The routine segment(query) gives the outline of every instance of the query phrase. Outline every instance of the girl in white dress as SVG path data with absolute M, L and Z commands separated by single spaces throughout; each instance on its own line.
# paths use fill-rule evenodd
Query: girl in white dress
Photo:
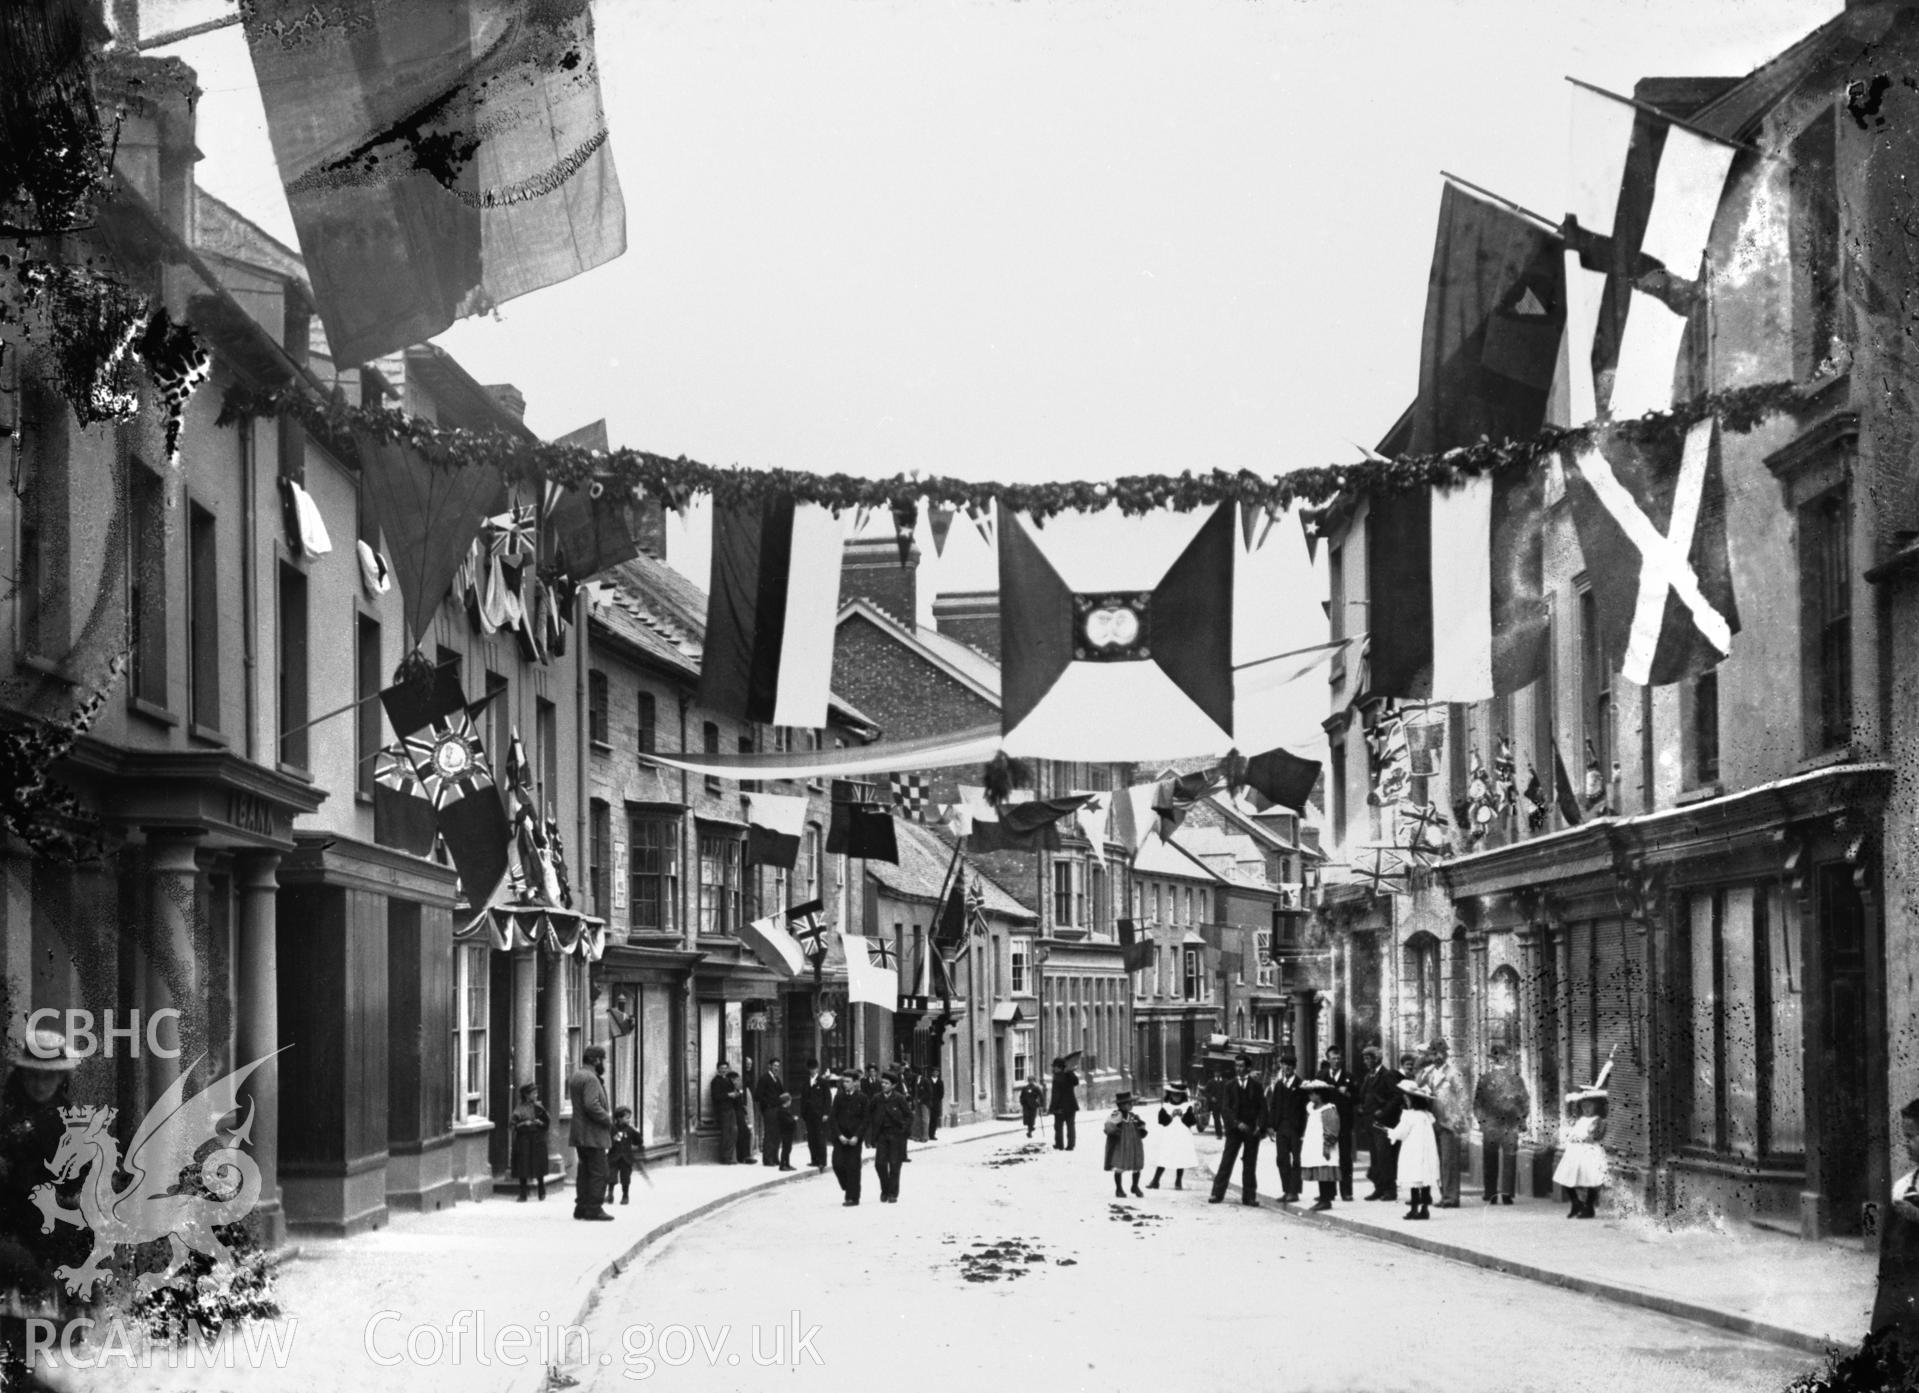
M 1596 1217 L 1595 1208 L 1598 1192 L 1607 1182 L 1607 1159 L 1602 1145 L 1607 1131 L 1608 1093 L 1603 1088 L 1594 1087 L 1567 1094 L 1567 1121 L 1562 1133 L 1562 1155 L 1553 1175 L 1554 1182 L 1566 1187 L 1572 1199 L 1567 1218 L 1591 1219 Z
M 1322 1080 L 1309 1080 L 1302 1086 L 1310 1092 L 1306 1122 L 1301 1144 L 1301 1182 L 1317 1182 L 1318 1197 L 1310 1208 L 1313 1212 L 1330 1210 L 1340 1176 L 1338 1158 L 1339 1116 L 1334 1102 L 1335 1086 Z
M 1434 1133 L 1433 1094 L 1410 1079 L 1397 1085 L 1404 1095 L 1404 1106 L 1399 1119 L 1387 1132 L 1388 1140 L 1399 1142 L 1398 1184 L 1407 1189 L 1410 1206 L 1404 1220 L 1425 1220 L 1430 1218 L 1431 1190 L 1440 1180 L 1439 1157 Z
M 1190 1130 L 1196 1125 L 1194 1110 L 1183 1085 L 1175 1083 L 1166 1088 L 1163 1099 L 1146 1137 L 1147 1162 L 1156 1172 L 1146 1188 L 1159 1188 L 1165 1170 L 1172 1169 L 1175 1175 L 1173 1189 L 1183 1189 L 1183 1169 L 1197 1166 L 1197 1156 Z

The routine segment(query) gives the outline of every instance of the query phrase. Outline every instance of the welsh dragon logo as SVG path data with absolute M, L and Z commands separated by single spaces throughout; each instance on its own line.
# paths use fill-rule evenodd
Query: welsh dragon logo
M 122 1245 L 168 1239 L 171 1252 L 166 1271 L 144 1275 L 137 1286 L 141 1296 L 177 1283 L 192 1251 L 212 1258 L 217 1276 L 234 1270 L 233 1255 L 213 1230 L 246 1216 L 258 1201 L 262 1179 L 257 1162 L 240 1148 L 250 1140 L 253 1110 L 229 1133 L 220 1124 L 240 1108 L 239 1089 L 250 1074 L 273 1056 L 269 1054 L 218 1079 L 190 1099 L 184 1094 L 193 1067 L 184 1070 L 146 1113 L 122 1160 L 112 1126 L 118 1110 L 90 1105 L 61 1109 L 66 1129 L 48 1166 L 57 1183 L 80 1179 L 76 1209 L 61 1205 L 53 1182 L 38 1185 L 29 1196 L 43 1216 L 42 1232 L 51 1234 L 57 1222 L 91 1230 L 93 1247 L 84 1264 L 59 1266 L 53 1273 L 79 1301 L 90 1300 L 94 1286 L 106 1277 L 101 1265 Z M 221 1144 L 198 1162 L 205 1193 L 182 1193 L 179 1176 L 209 1141 Z M 130 1177 L 124 1188 L 113 1188 L 117 1171 Z

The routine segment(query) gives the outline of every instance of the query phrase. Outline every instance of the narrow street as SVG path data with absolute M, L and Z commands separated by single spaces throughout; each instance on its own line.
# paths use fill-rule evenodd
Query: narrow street
M 566 1368 L 583 1389 L 610 1390 L 652 1380 L 677 1389 L 962 1388 L 1008 1379 L 1047 1390 L 1122 1388 L 1749 1390 L 1776 1393 L 1817 1361 L 1783 1349 L 1298 1222 L 1272 1207 L 1209 1206 L 1203 1180 L 1117 1202 L 1100 1167 L 1100 1136 L 1089 1126 L 1072 1154 L 1021 1137 L 924 1152 L 905 1169 L 900 1203 L 881 1205 L 869 1160 L 860 1207 L 846 1210 L 831 1176 L 778 1188 L 678 1232 L 605 1288 L 588 1322 L 587 1365 Z M 794 1366 L 795 1336 L 818 1328 Z

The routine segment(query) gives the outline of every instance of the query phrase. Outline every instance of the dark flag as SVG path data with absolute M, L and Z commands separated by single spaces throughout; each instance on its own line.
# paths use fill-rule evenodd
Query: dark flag
M 466 904 L 477 910 L 490 902 L 507 873 L 513 833 L 475 722 L 498 692 L 471 703 L 464 701 L 458 668 L 450 664 L 417 681 L 404 681 L 381 692 L 381 699 L 418 786 L 418 795 L 432 810 L 438 831 L 459 875 Z
M 1268 803 L 1302 813 L 1321 770 L 1321 763 L 1298 757 L 1278 747 L 1254 756 L 1247 762 L 1241 782 L 1266 799 Z
M 438 610 L 501 490 L 503 478 L 494 466 L 471 462 L 457 467 L 432 463 L 410 445 L 400 441 L 381 441 L 366 432 L 355 432 L 367 494 L 404 600 L 409 639 L 416 644 L 423 641 Z
M 897 835 L 890 810 L 868 800 L 870 786 L 835 779 L 832 784 L 832 810 L 825 850 L 830 854 L 844 854 L 851 857 L 898 863 Z
M 1192 807 L 1215 788 L 1215 774 L 1211 770 L 1164 778 L 1156 785 L 1151 806 L 1158 819 L 1158 831 L 1162 840 L 1169 841 Z
M 708 610 L 699 691 L 702 704 L 756 722 L 813 729 L 826 725 L 838 591 L 833 581 L 842 562 L 840 520 L 823 505 L 797 502 L 788 494 L 739 505 L 715 502 Z
M 640 503 L 631 490 L 618 490 L 597 480 L 573 489 L 548 480 L 542 493 L 541 559 L 576 585 L 639 555 Z M 603 454 L 610 449 L 605 420 L 600 420 L 558 438 L 555 444 L 568 445 Z
M 1391 582 L 1372 591 L 1372 690 L 1379 694 L 1470 701 L 1518 690 L 1544 672 L 1546 631 L 1542 562 L 1542 471 L 1523 467 L 1469 479 L 1447 490 L 1420 490 L 1391 497 L 1382 520 L 1376 499 L 1374 527 L 1382 527 Z M 1543 423 L 1564 324 L 1564 276 L 1556 234 L 1448 184 L 1444 189 L 1426 307 L 1419 395 L 1411 412 L 1409 448 L 1416 454 L 1438 453 L 1488 438 L 1495 441 L 1532 436 Z
M 1740 625 L 1727 545 L 1724 489 L 1715 421 L 1697 422 L 1683 438 L 1634 442 L 1608 433 L 1578 452 L 1565 472 L 1566 494 L 1592 588 L 1605 651 L 1620 655 L 1620 673 L 1638 685 L 1667 685 L 1713 667 L 1727 655 Z
M 1058 820 L 1076 811 L 1094 795 L 1083 794 L 1066 797 L 1036 799 L 998 806 L 998 820 L 974 817 L 968 837 L 968 847 L 972 852 L 1059 850 Z
M 530 5 L 503 0 L 364 0 L 318 23 L 307 0 L 253 0 L 240 8 L 278 167 L 334 362 L 352 366 L 432 338 L 460 318 L 580 274 L 625 250 L 624 210 L 601 103 L 591 12 L 586 0 Z
M 806 797 L 748 792 L 745 796 L 748 828 L 746 862 L 750 865 L 764 865 L 790 870 L 796 863 L 809 806 Z
M 1128 918 L 1121 918 L 1117 921 L 1119 938 L 1123 951 L 1125 969 L 1129 972 L 1142 970 L 1153 962 L 1156 952 L 1156 944 L 1150 936 L 1140 936 L 1135 920 Z
M 1570 781 L 1556 739 L 1554 745 L 1554 801 L 1566 826 L 1573 826 L 1580 823 L 1581 815 L 1578 797 Z

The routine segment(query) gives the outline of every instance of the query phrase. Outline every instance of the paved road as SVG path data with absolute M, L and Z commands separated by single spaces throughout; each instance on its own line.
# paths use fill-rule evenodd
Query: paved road
M 1198 1187 L 1115 1203 L 1096 1148 L 1063 1154 L 1021 1137 L 923 1152 L 905 1169 L 900 1203 L 880 1205 L 869 1163 L 864 1203 L 844 1209 L 830 1174 L 760 1195 L 679 1232 L 605 1289 L 588 1323 L 588 1363 L 567 1369 L 583 1389 L 895 1389 L 910 1393 L 979 1387 L 983 1380 L 1061 1393 L 1069 1389 L 1552 1390 L 1741 1390 L 1776 1393 L 1817 1362 L 1783 1349 L 1292 1220 L 1277 1210 L 1209 1205 Z

